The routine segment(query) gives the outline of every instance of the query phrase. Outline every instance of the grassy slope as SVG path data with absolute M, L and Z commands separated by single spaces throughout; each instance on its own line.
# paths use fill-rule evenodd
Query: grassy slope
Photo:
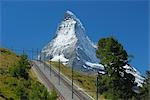
M 0 48 L 0 68 L 7 69 L 14 64 L 19 60 L 19 56 L 18 56 L 14 53 L 9 50 L 4 48 Z
M 9 68 L 16 63 L 19 59 L 19 57 L 14 53 L 9 50 L 4 48 L 0 48 L 0 93 L 3 94 L 3 95 L 9 97 L 7 98 L 13 97 L 18 99 L 16 94 L 14 94 L 12 90 L 9 86 L 10 85 L 6 83 L 9 83 L 6 81 L 10 80 L 13 81 L 14 79 L 14 78 L 8 75 Z
M 29 71 L 29 77 L 31 81 L 26 81 L 25 79 L 21 78 L 17 79 L 16 77 L 12 77 L 9 73 L 9 68 L 14 66 L 14 64 L 16 64 L 20 59 L 21 58 L 14 53 L 9 50 L 4 48 L 0 48 L 0 100 L 3 100 L 13 98 L 14 100 L 18 100 L 20 99 L 18 95 L 17 96 L 16 88 L 20 87 L 24 87 L 24 85 L 30 84 L 27 82 L 32 82 L 31 85 L 34 83 L 37 83 L 38 80 L 37 79 L 35 76 L 35 74 L 33 70 L 31 68 Z M 32 93 L 31 86 L 25 86 L 29 88 L 25 88 L 24 90 L 26 92 L 22 94 L 27 94 L 30 90 Z M 40 86 L 43 87 L 42 83 Z
M 93 97 L 95 98 L 96 96 L 96 91 L 95 93 L 96 87 L 95 83 L 96 77 L 95 76 L 83 74 L 76 71 L 74 71 L 74 82 L 82 88 L 89 94 Z M 65 66 L 62 64 L 60 64 L 60 68 L 61 72 L 69 78 L 71 79 L 72 77 L 72 72 L 70 67 Z M 59 63 L 57 62 L 51 62 L 51 63 L 54 67 L 58 69 L 59 65 Z M 104 99 L 103 96 L 100 96 L 100 99 Z

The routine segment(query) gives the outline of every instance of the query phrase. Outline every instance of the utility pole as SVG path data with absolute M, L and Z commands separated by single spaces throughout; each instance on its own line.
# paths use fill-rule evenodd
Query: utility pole
M 43 57 L 44 64 L 45 62 L 45 51 L 44 53 L 44 59 Z M 44 71 L 45 69 L 45 64 L 44 65 Z
M 42 64 L 42 54 L 40 50 L 39 58 L 40 62 L 40 67 Z
M 40 50 L 39 59 L 41 62 L 42 60 L 42 54 Z
M 60 57 L 59 59 L 59 86 L 60 84 Z
M 50 77 L 51 75 L 51 57 L 50 59 Z
M 99 73 L 97 73 L 96 80 L 96 100 L 98 100 L 98 77 Z
M 73 92 L 74 94 L 73 89 L 73 76 L 74 72 L 73 71 L 74 71 L 74 67 L 72 66 L 72 100 L 73 98 Z

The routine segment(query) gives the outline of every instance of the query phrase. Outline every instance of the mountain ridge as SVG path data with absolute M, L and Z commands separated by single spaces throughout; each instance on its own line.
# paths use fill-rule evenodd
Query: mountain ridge
M 51 58 L 57 55 L 61 55 L 63 54 L 65 58 L 69 59 L 68 64 L 68 65 L 72 66 L 80 66 L 80 68 L 74 68 L 78 70 L 83 68 L 82 66 L 86 64 L 83 64 L 87 61 L 94 63 L 96 63 L 98 62 L 98 58 L 97 60 L 95 52 L 96 49 L 93 42 L 85 35 L 85 29 L 80 21 L 72 12 L 68 11 L 65 12 L 64 17 L 60 24 L 57 28 L 56 35 L 51 42 L 49 42 L 42 50 L 43 55 L 45 52 L 46 59 L 50 57 Z

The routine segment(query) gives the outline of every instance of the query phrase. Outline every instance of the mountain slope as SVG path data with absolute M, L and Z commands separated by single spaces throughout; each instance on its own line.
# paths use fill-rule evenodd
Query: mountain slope
M 84 69 L 83 68 L 83 65 L 85 65 L 85 62 L 89 61 L 87 62 L 97 63 L 98 61 L 97 57 L 96 59 L 95 50 L 96 50 L 94 45 L 90 40 L 85 34 L 85 30 L 80 21 L 72 12 L 68 11 L 67 11 L 64 16 L 64 18 L 63 20 L 58 27 L 56 33 L 56 37 L 49 43 L 43 48 L 41 57 L 43 60 L 45 56 L 47 60 L 48 59 L 53 58 L 56 56 L 62 55 L 67 59 L 69 59 L 68 64 L 68 65 L 73 66 L 75 66 L 75 69 L 80 70 Z
M 51 96 L 52 97 L 56 95 L 51 95 L 47 90 L 45 86 L 38 81 L 37 80 L 35 74 L 32 73 L 34 73 L 30 66 L 28 66 L 29 62 L 27 65 L 26 60 L 28 63 L 28 60 L 26 59 L 22 59 L 22 56 L 17 55 L 13 52 L 9 50 L 4 48 L 0 48 L 0 100 L 42 100 L 50 100 Z M 21 75 L 26 72 L 26 74 L 23 76 Z M 26 66 L 25 70 L 24 71 L 24 66 Z M 29 78 L 25 78 L 25 75 L 28 77 Z

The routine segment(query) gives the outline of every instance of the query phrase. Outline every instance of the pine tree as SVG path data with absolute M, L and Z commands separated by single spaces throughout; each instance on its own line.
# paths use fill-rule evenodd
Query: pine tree
M 102 76 L 100 76 L 100 80 L 99 85 L 100 93 L 105 95 L 106 98 L 111 99 L 115 99 L 113 100 L 120 99 L 127 99 L 131 98 L 134 94 L 133 90 L 131 89 L 137 84 L 134 84 L 135 77 L 131 74 L 130 73 L 126 73 L 125 69 L 122 67 L 125 66 L 127 63 L 128 65 L 128 58 L 129 58 L 127 53 L 124 49 L 122 45 L 115 39 L 113 37 L 109 37 L 107 38 L 103 38 L 99 40 L 98 44 L 98 48 L 96 52 L 97 57 L 100 59 L 100 63 L 104 65 L 106 72 L 106 74 Z

